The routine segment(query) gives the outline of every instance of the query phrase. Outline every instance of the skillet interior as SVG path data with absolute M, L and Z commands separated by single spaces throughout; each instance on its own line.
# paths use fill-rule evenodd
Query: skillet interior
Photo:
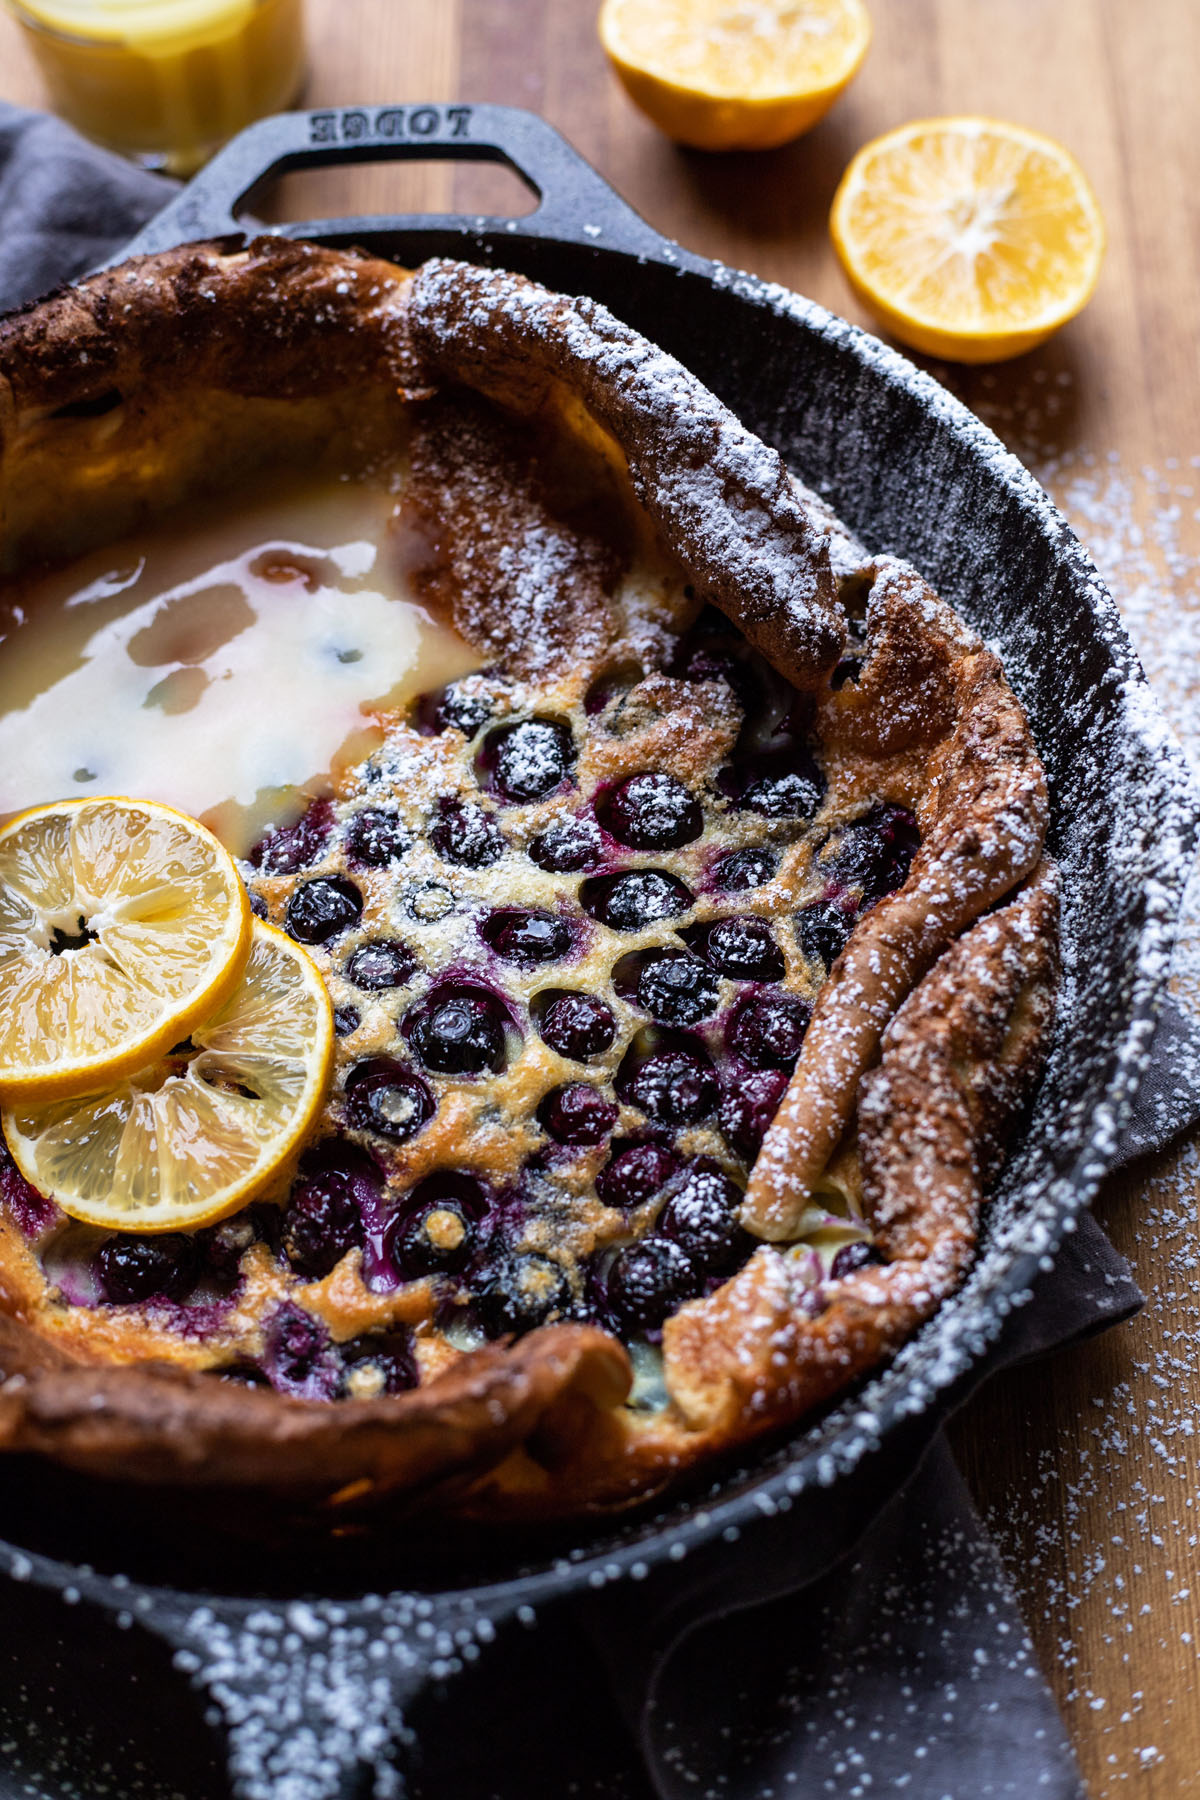
M 148 1531 L 153 1508 L 139 1508 L 131 1530 L 128 1503 L 48 1468 L 12 1469 L 0 1497 L 0 1537 L 43 1552 L 33 1576 L 51 1587 L 78 1581 L 81 1560 L 103 1572 L 87 1586 L 98 1600 L 126 1604 L 105 1576 L 119 1569 L 154 1584 L 228 1593 L 356 1591 L 393 1583 L 448 1594 L 531 1598 L 695 1548 L 719 1556 L 723 1532 L 778 1529 L 780 1510 L 803 1511 L 817 1544 L 843 1542 L 869 1501 L 826 1496 L 833 1477 L 868 1459 L 878 1497 L 971 1383 L 971 1369 L 1099 1183 L 1146 1054 L 1189 857 L 1193 804 L 1186 773 L 1096 572 L 1042 491 L 987 431 L 935 383 L 869 337 L 802 301 L 658 243 L 631 254 L 581 236 L 548 238 L 530 221 L 481 229 L 382 221 L 305 232 L 325 244 L 355 243 L 410 266 L 436 253 L 510 267 L 566 292 L 588 292 L 682 360 L 816 488 L 869 544 L 906 555 L 998 650 L 1032 723 L 1049 775 L 1054 811 L 1049 847 L 1064 869 L 1065 996 L 1056 1044 L 1028 1129 L 1006 1168 L 976 1267 L 965 1286 L 889 1367 L 804 1433 L 653 1512 L 556 1542 L 422 1546 L 416 1554 L 373 1546 L 362 1562 L 349 1545 L 330 1563 L 284 1551 L 279 1561 L 189 1553 L 177 1510 Z

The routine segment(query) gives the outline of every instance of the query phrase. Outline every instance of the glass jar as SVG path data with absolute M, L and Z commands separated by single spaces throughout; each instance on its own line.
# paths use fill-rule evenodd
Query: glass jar
M 147 166 L 183 176 L 194 172 L 220 145 L 254 119 L 296 103 L 305 78 L 305 57 L 302 0 L 8 0 L 11 9 L 26 29 L 55 111 L 91 138 Z

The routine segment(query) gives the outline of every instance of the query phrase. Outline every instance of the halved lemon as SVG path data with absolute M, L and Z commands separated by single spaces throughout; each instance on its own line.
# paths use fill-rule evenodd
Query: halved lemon
M 232 859 L 215 837 L 195 820 L 157 803 L 120 798 L 56 802 L 21 814 L 0 833 L 0 1095 L 7 1101 L 80 1094 L 145 1064 L 187 1035 L 193 1024 L 213 1013 L 239 981 L 251 941 L 249 901 Z
M 871 41 L 871 21 L 861 0 L 606 0 L 599 15 L 599 36 L 616 72 L 633 101 L 675 142 L 707 150 L 765 149 L 781 145 L 811 128 L 824 114 L 859 69 Z
M 217 1013 L 171 1054 L 85 1097 L 5 1108 L 0 1119 L 13 1158 L 27 1181 L 77 1219 L 104 1228 L 147 1233 L 196 1228 L 228 1216 L 264 1188 L 303 1140 L 324 1098 L 332 1064 L 333 1026 L 330 1000 L 320 974 L 307 952 L 273 927 L 254 919 L 250 954 L 239 986 Z
M 1081 168 L 1067 150 L 1050 138 L 1016 125 L 975 117 L 954 117 L 910 123 L 867 144 L 850 163 L 835 195 L 830 220 L 832 239 L 848 280 L 860 300 L 900 342 L 927 353 L 962 362 L 1004 360 L 1034 348 L 1080 311 L 1095 290 L 1105 247 L 1105 228 L 1099 205 Z

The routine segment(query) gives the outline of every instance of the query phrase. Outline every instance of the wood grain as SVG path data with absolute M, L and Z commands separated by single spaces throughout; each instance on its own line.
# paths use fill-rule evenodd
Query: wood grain
M 313 54 L 309 102 L 497 100 L 541 110 L 654 225 L 699 251 L 783 282 L 864 323 L 830 252 L 825 219 L 840 172 L 858 145 L 899 122 L 928 114 L 974 111 L 1013 119 L 1056 135 L 1079 156 L 1096 186 L 1111 232 L 1102 286 L 1088 311 L 1040 353 L 994 370 L 937 371 L 1030 456 L 1119 456 L 1126 470 L 1200 453 L 1200 373 L 1194 317 L 1200 282 L 1200 146 L 1193 87 L 1200 60 L 1200 6 L 1177 0 L 872 0 L 876 39 L 862 76 L 825 122 L 802 141 L 772 154 L 715 158 L 675 149 L 635 112 L 609 73 L 593 36 L 593 0 L 309 0 Z M 1148 1800 L 1200 1794 L 1200 1721 L 1194 1624 L 1200 1587 L 1195 1417 L 1200 1410 L 1194 1242 L 1199 1137 L 1106 1186 L 1098 1214 L 1154 1299 L 1137 1322 L 1052 1361 L 995 1381 L 956 1425 L 956 1448 L 1008 1558 L 1045 1669 L 1054 1683 L 1094 1797 L 1133 1791 Z M 425 164 L 300 178 L 274 201 L 292 214 L 424 209 L 523 210 L 519 184 L 492 172 Z M 15 25 L 0 16 L 0 96 L 37 105 L 42 90 Z

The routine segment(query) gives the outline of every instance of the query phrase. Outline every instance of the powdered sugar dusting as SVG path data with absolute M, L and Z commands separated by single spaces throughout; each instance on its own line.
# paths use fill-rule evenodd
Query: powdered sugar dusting
M 982 413 L 997 430 L 1015 442 L 1080 535 L 1113 596 L 1167 718 L 1195 768 L 1200 770 L 1200 454 L 1164 457 L 1159 466 L 1130 466 L 1117 451 L 1059 450 L 1044 440 L 1052 434 L 1072 380 L 1065 370 L 1053 382 L 1037 370 L 1028 386 L 1007 399 L 986 401 Z M 1200 871 L 1195 871 L 1184 908 L 1172 968 L 1172 990 L 1190 1013 L 1200 1017 Z M 1200 1086 L 1200 1065 L 1193 1064 L 1194 1086 Z
M 1114 1198 L 1111 1218 L 1147 1296 L 1146 1310 L 1111 1343 L 1086 1353 L 1094 1392 L 1081 1417 L 1037 1410 L 1027 1459 L 1007 1491 L 990 1490 L 988 1521 L 1018 1588 L 1024 1591 L 1043 1656 L 1064 1672 L 1067 1719 L 1075 1733 L 1101 1746 L 1105 1778 L 1092 1789 L 1099 1800 L 1120 1794 L 1169 1757 L 1177 1770 L 1189 1766 L 1191 1732 L 1182 1694 L 1163 1687 L 1163 1650 L 1177 1668 L 1194 1663 L 1200 1566 L 1195 1511 L 1198 1459 L 1194 1397 L 1200 1387 L 1200 1265 L 1196 1236 L 1200 1149 L 1194 1136 L 1154 1166 L 1148 1195 Z M 1079 532 L 1111 591 L 1168 717 L 1194 764 L 1200 756 L 1200 455 L 1166 456 L 1153 466 L 1132 466 L 1115 451 L 1060 450 L 1055 442 L 1072 377 L 1038 371 L 1018 389 L 986 376 L 984 415 L 1022 451 Z M 1195 1113 L 1200 1083 L 1200 880 L 1193 874 L 1172 965 L 1171 990 L 1192 1032 L 1172 1038 L 1173 1079 L 1161 1108 L 1174 1125 Z M 1153 1112 L 1145 1123 L 1150 1141 L 1162 1141 Z
M 718 272 L 718 280 L 756 306 L 804 324 L 814 346 L 843 353 L 858 389 L 814 400 L 802 414 L 794 389 L 781 382 L 776 419 L 754 420 L 870 541 L 909 555 L 1000 649 L 1033 718 L 1057 798 L 1056 843 L 1068 890 L 1065 999 L 1059 1040 L 1031 1129 L 1006 1173 L 987 1242 L 967 1284 L 869 1387 L 775 1456 L 713 1489 L 710 1505 L 689 1505 L 591 1544 L 487 1597 L 497 1615 L 573 1585 L 641 1578 L 649 1554 L 675 1562 L 711 1542 L 734 1541 L 748 1516 L 786 1510 L 800 1493 L 831 1484 L 869 1455 L 898 1420 L 936 1414 L 939 1397 L 993 1341 L 1006 1314 L 1028 1300 L 1033 1278 L 1091 1196 L 1117 1150 L 1118 1134 L 1145 1063 L 1190 848 L 1192 797 L 1176 752 L 1126 646 L 1112 603 L 1029 475 L 951 397 L 887 350 L 784 291 Z M 378 1800 L 397 1790 L 385 1750 L 418 1658 L 442 1674 L 478 1649 L 486 1635 L 468 1594 L 454 1617 L 449 1603 L 399 1594 L 289 1609 L 201 1603 L 162 1625 L 181 1645 L 186 1671 L 218 1693 L 233 1724 L 239 1791 L 247 1800 L 316 1800 L 338 1791 L 339 1771 L 364 1762 Z M 929 507 L 914 507 L 902 472 L 871 453 L 873 417 L 906 407 L 937 454 L 922 464 L 921 478 L 945 499 L 936 530 Z M 1001 502 L 1019 511 L 1024 531 L 1007 584 L 981 580 L 981 547 Z M 1096 677 L 1084 680 L 1053 635 L 1077 620 L 1081 638 L 1098 641 Z M 1143 1764 L 1157 1755 L 1152 1738 L 1137 1747 Z M 1182 1446 L 1157 1434 L 1170 1456 Z M 1146 1508 L 1154 1531 L 1154 1488 Z
M 555 377 L 581 398 L 626 452 L 634 492 L 695 580 L 716 595 L 749 636 L 804 686 L 835 661 L 841 636 L 826 557 L 803 509 L 794 498 L 779 454 L 743 426 L 677 360 L 621 323 L 606 308 L 587 298 L 569 303 L 512 275 L 435 260 L 423 266 L 414 282 L 411 301 L 416 334 L 434 363 L 495 396 L 519 400 Z

